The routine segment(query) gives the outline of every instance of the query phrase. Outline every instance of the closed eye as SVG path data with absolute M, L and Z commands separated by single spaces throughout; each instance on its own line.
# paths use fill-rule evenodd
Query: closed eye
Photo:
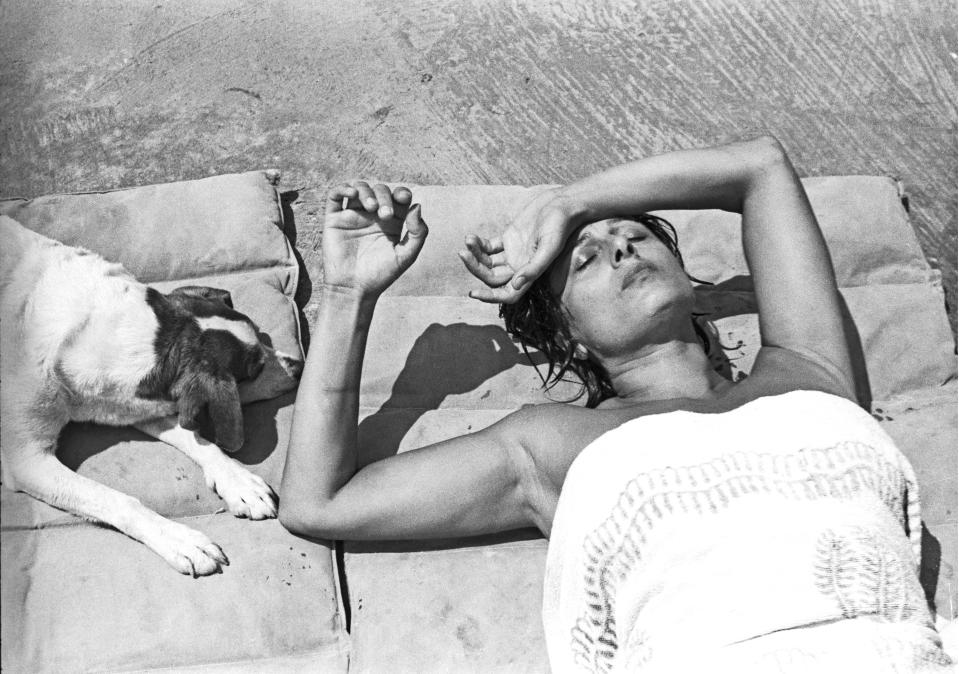
M 262 353 L 258 350 L 251 350 L 246 353 L 243 359 L 244 365 L 237 381 L 244 381 L 256 378 L 263 369 L 265 359 Z
M 590 255 L 579 258 L 575 267 L 575 270 L 578 271 L 582 270 L 588 266 L 593 260 L 595 257 L 595 255 Z

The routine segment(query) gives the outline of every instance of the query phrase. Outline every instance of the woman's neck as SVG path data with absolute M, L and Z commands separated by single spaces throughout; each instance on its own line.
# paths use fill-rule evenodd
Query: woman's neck
M 624 403 L 634 403 L 681 398 L 700 399 L 714 398 L 732 384 L 715 371 L 699 343 L 677 340 L 647 347 L 639 353 L 617 361 L 604 363 L 617 398 Z

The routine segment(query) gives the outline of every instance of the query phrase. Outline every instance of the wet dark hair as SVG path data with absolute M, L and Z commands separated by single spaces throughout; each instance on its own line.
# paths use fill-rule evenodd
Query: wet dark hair
M 550 269 L 543 273 L 516 303 L 500 305 L 500 317 L 504 319 L 506 331 L 520 343 L 528 358 L 530 346 L 538 350 L 546 357 L 548 368 L 545 376 L 537 369 L 545 390 L 550 390 L 561 381 L 570 381 L 566 375 L 571 372 L 577 377 L 583 389 L 568 402 L 580 399 L 585 392 L 587 396 L 586 406 L 592 408 L 603 401 L 616 395 L 608 375 L 603 367 L 591 359 L 574 359 L 575 344 L 571 334 L 568 313 L 550 289 Z M 685 271 L 675 228 L 665 219 L 648 214 L 625 218 L 642 224 L 660 241 L 664 244 Z M 710 337 L 693 315 L 693 325 L 707 353 L 709 353 Z M 690 275 L 690 279 L 699 283 L 706 283 Z

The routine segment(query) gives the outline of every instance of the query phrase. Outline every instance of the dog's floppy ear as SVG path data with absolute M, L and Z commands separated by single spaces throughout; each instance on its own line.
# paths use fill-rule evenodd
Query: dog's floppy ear
M 237 385 L 232 376 L 205 368 L 185 376 L 179 383 L 177 400 L 179 425 L 188 430 L 199 430 L 201 413 L 206 408 L 213 424 L 216 437 L 216 444 L 226 451 L 234 452 L 240 449 L 244 442 L 243 418 Z
M 202 286 L 183 286 L 173 290 L 168 294 L 173 295 L 179 294 L 213 300 L 221 301 L 226 304 L 230 309 L 234 308 L 231 295 L 228 291 L 217 288 Z

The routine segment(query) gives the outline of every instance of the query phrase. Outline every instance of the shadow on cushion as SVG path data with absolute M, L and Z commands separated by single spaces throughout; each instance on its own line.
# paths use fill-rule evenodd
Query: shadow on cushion
M 448 325 L 432 323 L 418 336 L 408 354 L 406 363 L 394 382 L 390 396 L 375 413 L 363 420 L 359 427 L 359 443 L 364 449 L 364 463 L 370 463 L 397 453 L 402 440 L 413 425 L 426 411 L 438 409 L 447 396 L 472 392 L 491 378 L 516 366 L 538 366 L 545 375 L 545 357 L 538 352 L 532 353 L 533 363 L 510 338 L 502 326 L 459 323 Z M 395 414 L 404 409 L 408 414 Z

